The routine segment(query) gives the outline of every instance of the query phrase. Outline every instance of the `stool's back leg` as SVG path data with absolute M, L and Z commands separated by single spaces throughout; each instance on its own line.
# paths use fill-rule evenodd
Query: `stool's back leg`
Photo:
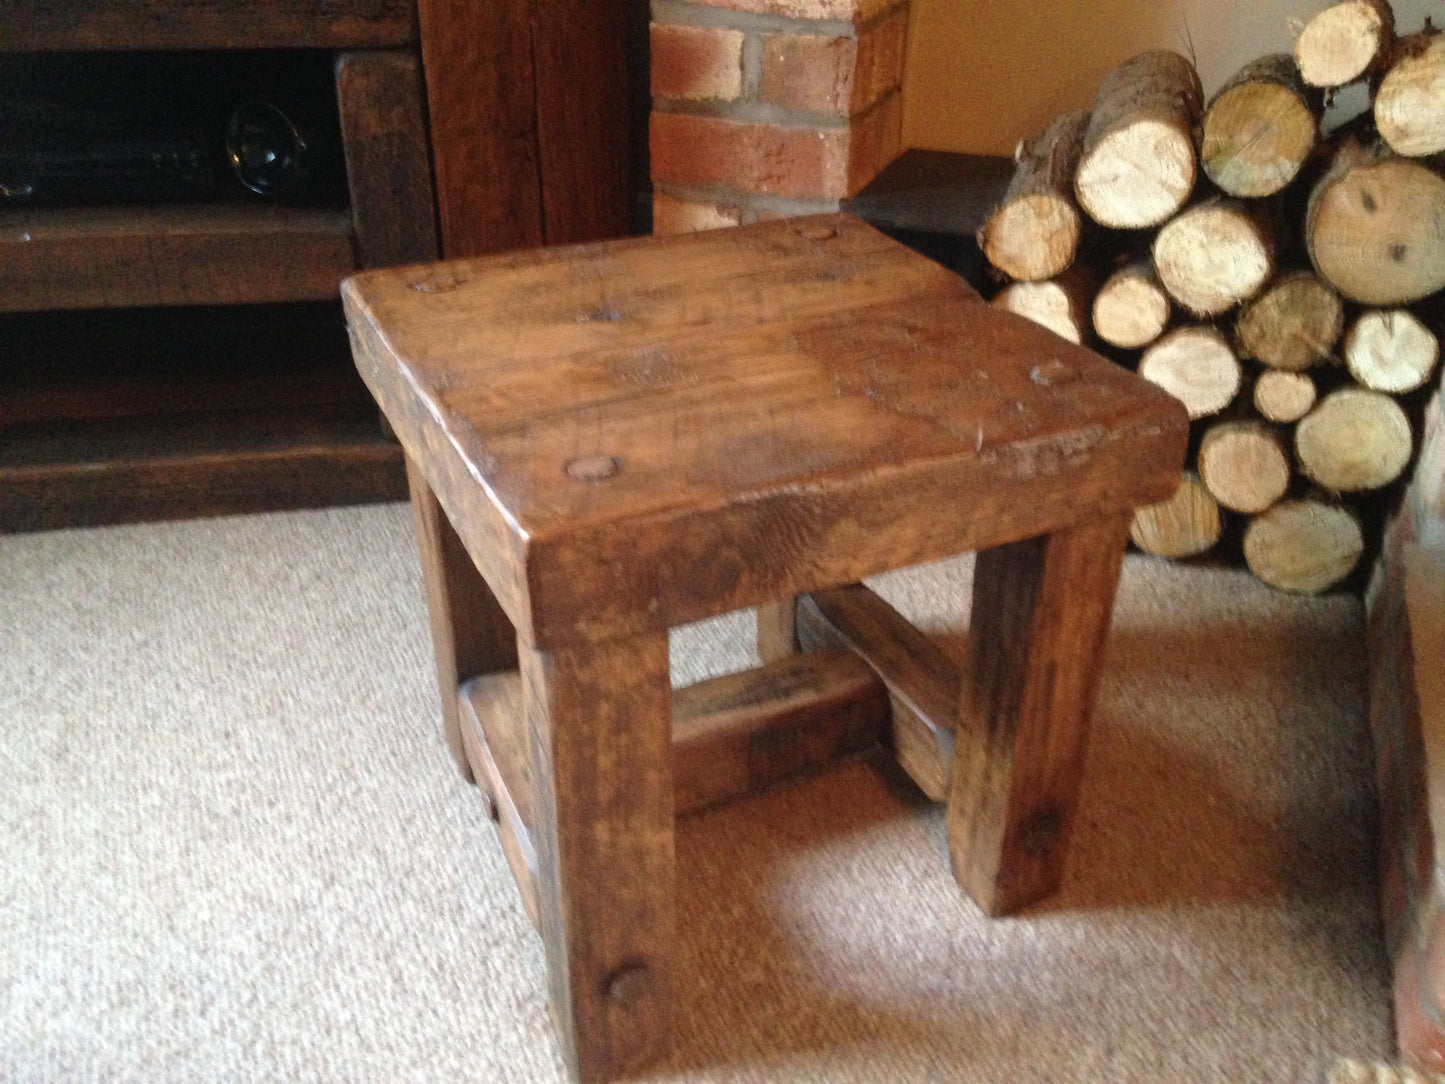
M 791 596 L 785 599 L 768 602 L 756 607 L 757 635 L 757 647 L 760 658 L 765 663 L 774 662 L 798 652 L 799 648 L 797 636 L 796 617 L 797 599 Z
M 426 590 L 446 736 L 451 753 L 466 779 L 474 778 L 462 741 L 458 710 L 458 686 L 471 677 L 513 669 L 518 664 L 515 631 L 465 549 L 424 477 L 408 456 L 407 474 Z
M 565 1053 L 579 1081 L 607 1080 L 652 1063 L 664 1054 L 670 1042 L 673 997 L 674 863 L 671 704 L 666 630 L 608 642 L 582 642 L 540 651 L 521 645 L 522 683 L 535 802 L 540 924 L 545 946 L 552 1009 Z
M 1010 913 L 1056 890 L 1061 882 L 1103 654 L 1130 518 L 1123 514 L 1053 534 L 979 552 L 976 565 L 970 636 L 973 654 L 970 676 L 963 689 L 947 818 L 952 862 L 956 878 L 989 915 Z

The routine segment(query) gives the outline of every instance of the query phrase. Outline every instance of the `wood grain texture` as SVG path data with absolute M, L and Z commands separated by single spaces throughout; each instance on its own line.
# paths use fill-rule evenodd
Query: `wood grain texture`
M 797 598 L 782 599 L 763 603 L 756 608 L 757 646 L 759 657 L 765 662 L 773 662 L 787 657 L 798 652 L 796 613 Z
M 810 594 L 799 603 L 800 639 L 808 648 L 843 648 L 855 653 L 877 673 L 887 690 L 891 709 L 891 746 L 899 763 L 927 797 L 940 802 L 948 797 L 954 755 L 955 731 L 962 678 L 959 666 L 883 599 L 862 584 Z
M 536 117 L 545 243 L 553 245 L 620 237 L 629 231 L 629 74 L 627 62 L 630 0 L 536 0 L 532 5 L 532 53 L 535 65 Z
M 970 634 L 973 676 L 963 693 L 947 819 L 954 875 L 984 911 L 991 915 L 1009 914 L 1053 892 L 1059 885 L 1076 807 L 1105 641 L 1131 516 L 1110 516 L 1073 529 L 980 552 L 976 563 Z
M 465 777 L 475 776 L 463 743 L 458 711 L 458 687 L 472 677 L 514 669 L 517 664 L 516 633 L 468 555 L 416 463 L 407 461 L 407 474 L 415 527 L 419 545 L 446 737 L 450 751 Z
M 421 70 L 416 55 L 410 50 L 347 52 L 336 59 L 336 84 L 357 255 L 360 266 L 373 267 L 425 262 L 439 255 Z
M 443 255 L 455 258 L 539 245 L 544 241 L 530 0 L 502 0 L 484 5 L 467 0 L 419 0 L 418 9 Z
M 520 658 L 531 775 L 535 787 L 539 915 L 546 956 L 551 1007 L 566 1062 L 577 1081 L 609 1081 L 657 1060 L 670 1044 L 673 997 L 674 884 L 673 799 L 667 633 L 651 633 L 602 643 L 576 643 L 542 652 L 523 647 Z
M 99 525 L 200 516 L 241 514 L 330 504 L 398 500 L 407 492 L 401 448 L 383 436 L 373 407 L 341 406 L 247 412 L 217 412 L 13 426 L 0 428 L 0 532 L 54 529 L 81 523 Z
M 80 308 L 253 303 L 334 298 L 342 278 L 355 269 L 350 217 L 345 211 L 237 204 L 135 208 L 29 209 L 0 211 L 0 312 Z
M 1172 493 L 1182 464 L 1188 424 L 1177 402 L 1099 357 L 982 303 L 960 279 L 850 217 L 835 214 L 706 233 L 529 252 L 417 270 L 364 272 L 344 286 L 358 367 L 409 452 L 434 464 L 429 477 L 521 635 L 537 646 L 667 626 L 1013 538 L 1028 537 L 1076 520 L 1081 508 L 1120 512 Z
M 322 49 L 398 46 L 416 39 L 416 9 L 412 0 L 201 0 L 11 0 L 0 8 L 0 51 L 110 50 L 135 49 L 311 48 Z

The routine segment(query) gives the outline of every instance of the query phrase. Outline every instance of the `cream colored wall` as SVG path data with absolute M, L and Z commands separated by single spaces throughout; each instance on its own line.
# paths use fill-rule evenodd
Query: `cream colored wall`
M 1207 96 L 1245 62 L 1265 53 L 1291 50 L 1297 25 L 1324 5 L 1325 0 L 913 0 L 904 97 L 904 146 L 983 153 L 1011 153 L 1018 140 L 1039 132 L 1058 112 L 1091 104 L 1101 76 L 1116 63 L 1146 48 L 1167 47 L 1194 56 Z M 1397 24 L 1405 32 L 1421 28 L 1427 14 L 1445 26 L 1445 0 L 1394 0 Z M 1341 108 L 1351 109 L 1348 95 Z

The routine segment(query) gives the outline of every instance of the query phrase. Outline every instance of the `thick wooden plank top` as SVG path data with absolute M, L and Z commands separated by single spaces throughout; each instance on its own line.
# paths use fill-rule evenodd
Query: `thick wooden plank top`
M 1092 353 L 986 304 L 959 278 L 848 215 L 828 215 L 662 239 L 644 238 L 359 274 L 343 286 L 358 367 L 519 629 L 537 644 L 662 626 L 975 548 L 1029 536 L 1166 496 L 1177 482 L 1188 432 L 1184 410 L 1168 395 Z

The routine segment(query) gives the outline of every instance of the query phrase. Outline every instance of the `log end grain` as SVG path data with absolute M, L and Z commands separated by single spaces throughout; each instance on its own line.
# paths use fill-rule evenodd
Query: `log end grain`
M 1432 374 L 1439 359 L 1439 343 L 1434 333 L 1412 313 L 1403 309 L 1368 310 L 1355 321 L 1345 338 L 1344 355 L 1346 366 L 1356 381 L 1366 388 L 1392 394 L 1405 394 L 1424 386 Z
M 1312 409 L 1317 399 L 1317 387 L 1308 373 L 1277 370 L 1267 370 L 1259 375 L 1253 388 L 1253 401 L 1256 411 L 1264 418 L 1275 423 L 1288 424 L 1298 421 Z
M 1328 88 L 1346 85 L 1364 77 L 1376 64 L 1393 39 L 1393 16 L 1385 0 L 1346 0 L 1322 10 L 1307 22 L 1296 41 L 1294 53 L 1303 81 L 1313 86 Z
M 1038 193 L 1021 197 L 1006 203 L 996 211 L 984 228 L 983 247 L 985 255 L 992 264 L 1014 280 L 1035 281 L 1052 278 L 1067 268 L 1073 259 L 1079 243 L 1080 217 L 1072 202 L 1054 195 Z
M 1317 132 L 1317 119 L 1307 104 L 1292 89 L 1275 83 L 1260 82 L 1243 84 L 1220 93 L 1204 117 L 1200 159 L 1205 173 L 1220 189 L 1234 196 L 1254 198 L 1268 196 L 1283 189 L 1296 175 L 1313 148 Z
M 1116 271 L 1104 283 L 1094 301 L 1092 315 L 1094 330 L 1103 341 L 1124 349 L 1141 349 L 1157 339 L 1169 324 L 1171 305 L 1167 294 L 1147 264 L 1134 264 Z
M 1373 108 L 1376 127 L 1382 139 L 1398 154 L 1409 156 L 1433 155 L 1445 150 L 1445 34 L 1427 30 L 1422 34 L 1401 42 L 1400 55 L 1385 75 L 1375 95 Z
M 1242 355 L 1255 358 L 1271 369 L 1299 372 L 1332 357 L 1344 326 L 1344 305 L 1338 294 L 1312 273 L 1303 271 L 1282 276 L 1246 305 L 1236 322 L 1236 339 Z
M 1039 282 L 1015 282 L 1001 290 L 991 301 L 994 306 L 1030 319 L 1054 332 L 1070 342 L 1078 344 L 1083 342 L 1087 328 L 1088 303 L 1084 296 L 1082 283 L 1067 277 Z
M 1337 492 L 1357 492 L 1380 488 L 1400 477 L 1413 452 L 1413 435 L 1407 415 L 1397 402 L 1387 394 L 1349 386 L 1327 395 L 1295 428 L 1295 454 L 1305 475 L 1326 489 Z
M 1242 513 L 1261 513 L 1284 497 L 1290 483 L 1291 465 L 1282 438 L 1270 427 L 1261 422 L 1222 422 L 1211 427 L 1202 438 L 1198 454 L 1198 465 L 1201 481 L 1223 507 Z
M 1247 567 L 1264 583 L 1283 591 L 1302 594 L 1318 594 L 1342 582 L 1356 568 L 1364 549 L 1363 532 L 1357 517 L 1347 509 L 1313 500 L 1281 502 L 1252 520 L 1244 534 L 1243 549 Z
M 1164 501 L 1137 509 L 1131 523 L 1130 538 L 1141 551 L 1152 555 L 1174 559 L 1196 556 L 1208 552 L 1218 541 L 1222 532 L 1222 519 L 1218 503 L 1195 475 L 1185 474 L 1174 494 Z
M 1156 235 L 1153 246 L 1154 265 L 1160 281 L 1172 297 L 1190 311 L 1203 316 L 1218 315 L 1260 290 L 1272 271 L 1273 244 L 1260 218 L 1233 201 L 1214 201 L 1198 205 L 1170 220 Z
M 1217 413 L 1228 405 L 1239 391 L 1242 381 L 1241 367 L 1233 351 L 1221 333 L 1211 326 L 1182 327 L 1163 336 L 1147 349 L 1140 361 L 1137 374 L 1163 388 L 1185 405 L 1191 419 L 1195 420 Z
M 1081 157 L 1075 182 L 1075 192 L 1080 206 L 1098 223 L 1110 228 L 1129 229 L 1155 227 L 1166 221 L 1181 208 L 1194 188 L 1197 168 L 1193 138 L 1188 130 L 1169 120 L 1143 119 L 1106 134 Z
M 1313 190 L 1306 213 L 1305 232 L 1310 257 L 1319 275 L 1346 297 L 1367 305 L 1390 306 L 1416 301 L 1445 287 L 1445 180 L 1415 160 L 1391 156 L 1380 158 L 1348 146 L 1342 150 L 1335 165 Z

